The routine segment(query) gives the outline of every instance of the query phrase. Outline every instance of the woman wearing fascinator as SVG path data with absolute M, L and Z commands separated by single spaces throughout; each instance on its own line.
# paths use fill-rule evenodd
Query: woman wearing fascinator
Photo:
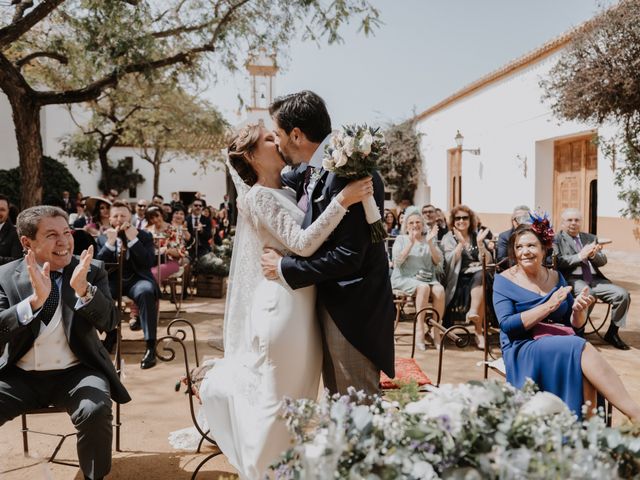
M 315 286 L 292 290 L 282 283 L 264 279 L 260 264 L 260 257 L 265 247 L 302 256 L 311 256 L 327 239 L 344 216 L 349 206 L 362 200 L 373 193 L 371 177 L 351 182 L 332 200 L 330 205 L 319 218 L 304 230 L 300 226 L 305 215 L 296 203 L 295 192 L 281 186 L 281 172 L 285 163 L 276 145 L 274 134 L 259 125 L 243 127 L 228 143 L 228 166 L 238 192 L 237 207 L 239 213 L 230 272 L 224 319 L 224 358 L 217 361 L 204 378 L 199 392 L 207 422 L 219 447 L 244 480 L 264 478 L 268 468 L 292 443 L 284 421 L 280 417 L 283 397 L 317 399 L 322 360 L 322 342 L 315 312 L 316 292 Z
M 582 417 L 582 407 L 588 400 L 593 409 L 596 405 L 596 396 L 598 392 L 634 422 L 640 420 L 640 406 L 629 394 L 617 374 L 595 348 L 582 337 L 588 309 L 595 300 L 587 287 L 574 298 L 571 294 L 571 288 L 560 273 L 543 265 L 546 252 L 552 245 L 554 233 L 546 217 L 532 215 L 533 224 L 520 224 L 511 236 L 508 244 L 509 256 L 514 266 L 494 278 L 493 302 L 500 325 L 500 339 L 508 382 L 520 389 L 529 377 L 544 391 L 548 391 L 560 397 L 578 417 Z M 594 410 L 587 410 L 587 416 L 591 416 Z

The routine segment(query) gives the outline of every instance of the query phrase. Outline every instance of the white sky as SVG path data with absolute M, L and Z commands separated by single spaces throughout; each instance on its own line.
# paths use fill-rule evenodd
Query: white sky
M 595 15 L 603 5 L 611 5 L 616 0 L 372 0 L 372 4 L 379 8 L 384 25 L 370 38 L 358 33 L 356 24 L 343 32 L 344 44 L 332 46 L 296 41 L 291 44 L 289 59 L 276 78 L 276 96 L 310 88 L 323 97 L 327 103 L 335 128 L 344 123 L 363 122 L 382 124 L 403 120 L 427 108 L 469 83 L 561 34 Z M 222 76 L 217 84 L 206 91 L 206 95 L 223 113 L 232 124 L 239 121 L 237 96 L 249 97 L 248 73 L 243 71 L 234 75 Z

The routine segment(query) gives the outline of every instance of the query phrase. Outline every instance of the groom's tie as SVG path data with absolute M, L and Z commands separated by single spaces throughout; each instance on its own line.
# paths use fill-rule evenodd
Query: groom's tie
M 303 186 L 303 193 L 298 202 L 298 205 L 301 210 L 306 213 L 308 209 L 309 204 L 308 189 L 311 177 L 315 169 L 314 167 L 308 166 L 305 172 L 305 176 Z

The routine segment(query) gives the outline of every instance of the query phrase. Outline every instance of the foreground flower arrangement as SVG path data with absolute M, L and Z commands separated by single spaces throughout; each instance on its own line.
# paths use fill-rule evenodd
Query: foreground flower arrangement
M 296 443 L 273 468 L 276 478 L 310 480 L 339 479 L 413 479 L 458 478 L 463 479 L 498 478 L 506 479 L 531 478 L 578 478 L 582 479 L 633 478 L 640 475 L 640 439 L 621 428 L 607 428 L 600 417 L 580 423 L 559 398 L 549 393 L 538 392 L 532 383 L 520 391 L 502 382 L 488 381 L 454 385 L 444 385 L 419 398 L 416 386 L 404 388 L 393 399 L 369 398 L 352 390 L 348 396 L 326 396 L 320 401 L 287 401 L 284 417 Z

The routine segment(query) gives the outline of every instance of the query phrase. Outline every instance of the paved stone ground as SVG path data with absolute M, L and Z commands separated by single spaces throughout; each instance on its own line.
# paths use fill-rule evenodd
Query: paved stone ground
M 124 326 L 125 383 L 135 400 L 122 406 L 121 452 L 114 452 L 112 472 L 108 478 L 130 480 L 188 479 L 203 455 L 173 450 L 167 440 L 168 433 L 190 424 L 186 395 L 174 391 L 175 381 L 184 369 L 181 353 L 172 363 L 161 363 L 151 370 L 141 371 L 138 365 L 144 346 L 140 332 L 131 332 Z M 610 279 L 628 289 L 633 298 L 629 323 L 622 335 L 633 349 L 624 353 L 611 347 L 592 335 L 590 339 L 617 370 L 633 396 L 640 401 L 640 308 L 640 254 L 617 254 L 612 251 L 609 255 L 610 263 L 603 269 Z M 16 419 L 0 428 L 0 480 L 54 479 L 58 480 L 83 479 L 77 468 L 43 463 L 42 458 L 51 452 L 56 442 L 56 438 L 37 435 L 30 436 L 30 456 L 23 456 L 20 428 L 20 419 Z M 221 340 L 224 300 L 196 298 L 185 303 L 183 316 L 195 324 L 201 356 L 220 356 L 221 352 L 206 344 L 209 337 Z M 472 347 L 463 349 L 451 348 L 446 350 L 443 375 L 443 383 L 463 382 L 473 379 L 482 379 L 482 368 L 476 365 L 482 358 L 482 352 Z M 30 417 L 29 424 L 32 429 L 53 432 L 71 432 L 73 429 L 65 413 Z M 233 469 L 222 455 L 207 464 L 199 479 L 220 479 L 233 476 Z M 437 371 L 437 356 L 434 349 L 415 355 L 423 368 L 435 381 Z M 75 461 L 75 441 L 70 437 L 58 457 Z M 173 315 L 170 303 L 163 302 L 161 308 L 163 312 L 160 328 L 163 332 Z M 396 355 L 409 356 L 410 350 L 406 347 L 399 347 Z M 615 413 L 614 422 L 623 421 L 621 414 Z

